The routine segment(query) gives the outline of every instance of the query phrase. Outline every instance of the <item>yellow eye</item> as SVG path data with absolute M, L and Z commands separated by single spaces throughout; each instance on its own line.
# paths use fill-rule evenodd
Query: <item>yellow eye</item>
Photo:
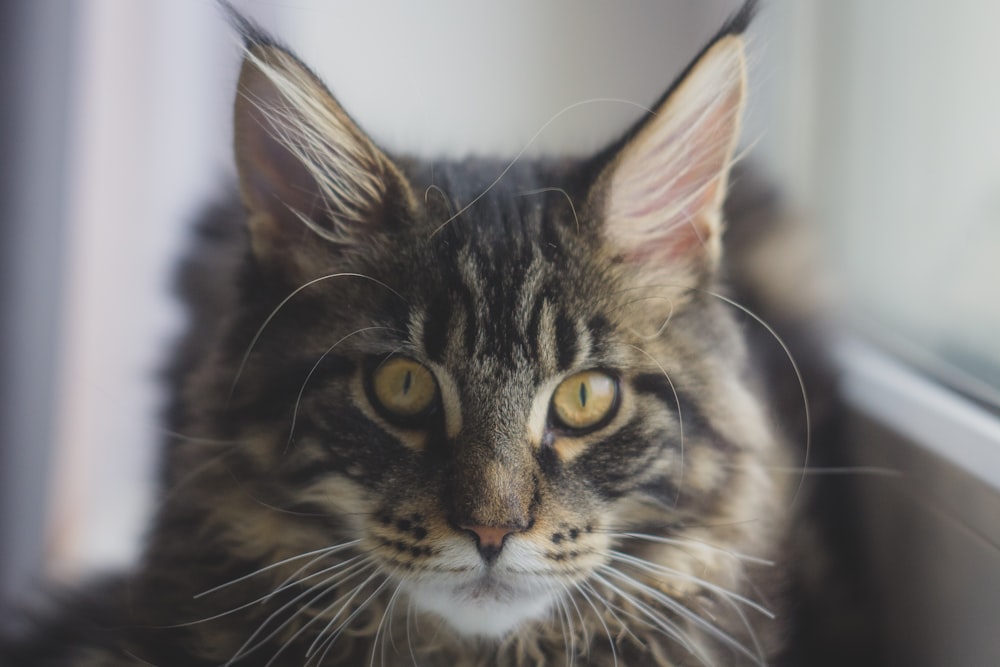
M 573 430 L 585 430 L 599 426 L 613 415 L 618 403 L 618 384 L 616 378 L 606 373 L 594 369 L 575 374 L 562 382 L 555 390 L 552 401 L 553 412 L 560 425 Z
M 433 406 L 437 398 L 437 384 L 431 372 L 424 366 L 410 359 L 402 357 L 394 357 L 378 365 L 374 370 L 371 377 L 371 386 L 373 397 L 384 410 L 395 416 L 403 418 L 416 417 Z

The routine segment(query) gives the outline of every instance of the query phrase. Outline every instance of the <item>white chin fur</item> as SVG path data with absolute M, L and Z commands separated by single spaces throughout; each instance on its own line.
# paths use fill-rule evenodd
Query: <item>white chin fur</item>
M 412 587 L 410 591 L 413 602 L 421 609 L 433 612 L 446 620 L 458 633 L 465 635 L 500 639 L 526 621 L 538 619 L 546 614 L 552 602 L 552 597 L 550 593 L 503 590 L 476 590 L 483 588 L 474 584 L 461 586 L 424 583 Z

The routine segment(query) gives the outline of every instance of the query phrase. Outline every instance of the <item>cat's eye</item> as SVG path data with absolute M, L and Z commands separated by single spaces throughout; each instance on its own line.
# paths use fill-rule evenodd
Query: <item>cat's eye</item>
M 438 393 L 437 383 L 432 373 L 424 365 L 405 357 L 393 357 L 377 365 L 373 370 L 370 377 L 370 393 L 377 406 L 392 416 L 406 420 L 419 417 L 425 414 L 436 405 Z
M 552 415 L 559 426 L 576 432 L 593 430 L 607 423 L 613 416 L 618 404 L 618 380 L 613 376 L 600 370 L 589 370 L 572 375 L 561 383 L 554 392 L 552 400 Z

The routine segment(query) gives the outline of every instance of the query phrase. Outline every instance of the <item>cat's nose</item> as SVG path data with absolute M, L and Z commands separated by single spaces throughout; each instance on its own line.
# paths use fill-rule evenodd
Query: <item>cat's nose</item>
M 472 525 L 459 525 L 462 529 L 472 534 L 475 538 L 477 547 L 484 560 L 491 563 L 499 556 L 508 535 L 522 531 L 526 528 L 519 526 L 494 526 Z

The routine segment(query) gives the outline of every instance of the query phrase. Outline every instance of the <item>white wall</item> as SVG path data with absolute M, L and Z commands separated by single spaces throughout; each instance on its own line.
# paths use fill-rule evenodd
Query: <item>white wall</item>
M 32 2 L 13 0 L 0 4 L 0 85 L 6 96 L 0 108 L 0 619 L 4 600 L 27 586 L 26 578 L 36 570 L 42 554 L 43 521 L 49 504 L 46 492 L 52 458 L 52 395 L 57 382 L 58 362 L 54 355 L 60 322 L 60 293 L 64 280 L 63 263 L 66 202 L 62 196 L 68 175 L 64 169 L 69 76 L 67 52 L 74 42 L 74 11 L 60 2 Z M 50 41 L 36 39 L 43 33 Z
M 816 181 L 822 184 L 817 203 L 844 280 L 846 297 L 868 326 L 881 331 L 889 342 L 934 367 L 954 365 L 970 376 L 963 387 L 1000 406 L 1000 304 L 994 287 L 1000 283 L 1000 112 L 1000 46 L 994 30 L 1000 22 L 1000 4 L 991 0 L 955 0 L 945 3 L 928 0 L 847 0 L 824 5 L 825 53 L 817 75 L 823 79 Z M 976 379 L 995 385 L 976 387 Z

